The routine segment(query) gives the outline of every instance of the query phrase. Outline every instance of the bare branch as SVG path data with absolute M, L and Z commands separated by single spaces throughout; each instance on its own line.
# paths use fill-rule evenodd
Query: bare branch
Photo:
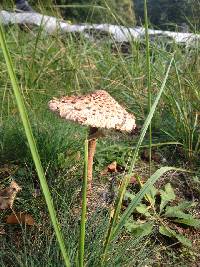
M 45 32 L 49 34 L 53 34 L 59 30 L 61 33 L 72 32 L 77 33 L 81 33 L 87 38 L 91 39 L 95 39 L 105 35 L 115 42 L 128 42 L 131 40 L 144 41 L 145 36 L 145 32 L 144 28 L 140 27 L 133 28 L 129 28 L 122 26 L 107 24 L 82 24 L 78 25 L 74 24 L 70 24 L 63 20 L 51 16 L 47 16 L 39 13 L 23 12 L 19 13 L 13 12 L 9 12 L 2 10 L 0 13 L 0 21 L 5 25 L 13 24 L 26 25 L 34 25 L 38 27 L 42 27 Z M 189 47 L 194 46 L 198 43 L 200 39 L 200 35 L 191 33 L 185 33 L 175 32 L 156 30 L 149 29 L 149 35 L 151 41 L 159 40 L 163 41 L 167 43 L 173 43 L 182 44 Z

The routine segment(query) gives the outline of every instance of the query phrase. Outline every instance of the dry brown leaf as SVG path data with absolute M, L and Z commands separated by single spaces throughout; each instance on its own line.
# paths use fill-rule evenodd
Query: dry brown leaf
M 4 227 L 1 226 L 0 229 L 0 235 L 2 235 L 6 234 Z
M 13 213 L 7 217 L 6 222 L 8 224 L 25 224 L 31 226 L 35 225 L 35 222 L 33 218 L 30 214 L 25 214 L 27 213 L 18 212 L 20 213 L 15 213 L 15 214 Z
M 139 183 L 140 186 L 144 184 L 145 182 L 145 181 L 144 177 L 139 176 L 136 174 L 133 176 L 131 176 L 130 181 L 129 183 L 134 185 L 138 185 Z
M 0 190 L 0 209 L 3 209 L 12 208 L 14 200 L 15 200 L 16 195 L 22 188 L 14 181 L 12 181 L 9 187 Z
M 107 166 L 109 167 L 107 167 L 109 172 L 117 172 L 117 162 L 116 161 L 112 162 L 112 163 Z
M 107 175 L 105 174 L 109 173 L 117 172 L 117 163 L 118 162 L 114 161 L 106 167 L 101 173 L 101 175 Z

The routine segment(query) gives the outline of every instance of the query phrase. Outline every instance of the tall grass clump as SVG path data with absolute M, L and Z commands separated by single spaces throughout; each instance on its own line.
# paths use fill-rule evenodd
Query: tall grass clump
M 40 182 L 41 186 L 46 202 L 49 212 L 50 217 L 54 228 L 57 239 L 59 243 L 60 247 L 66 266 L 70 266 L 69 258 L 66 250 L 65 243 L 62 236 L 61 229 L 60 229 L 54 206 L 52 201 L 51 196 L 45 176 L 41 163 L 35 140 L 32 132 L 31 125 L 29 121 L 24 103 L 22 95 L 20 91 L 14 69 L 11 57 L 8 48 L 4 34 L 3 29 L 1 24 L 0 26 L 0 40 L 1 46 L 6 63 L 11 82 L 19 111 L 20 115 L 26 135 L 31 152 L 32 156 L 37 172 Z
M 195 73 L 193 63 L 186 63 L 182 62 L 182 66 L 176 62 L 175 65 L 175 70 L 173 76 L 173 85 L 171 84 L 169 85 L 169 89 L 166 94 L 166 103 L 171 114 L 170 118 L 172 127 L 165 131 L 173 138 L 181 143 L 183 148 L 183 153 L 188 160 L 193 161 L 199 157 L 200 151 L 199 123 L 199 109 L 200 97 L 198 85 L 199 83 L 199 77 Z M 196 57 L 196 60 L 199 60 L 199 56 L 197 55 L 190 54 L 190 58 L 189 61 L 192 61 L 192 57 Z
M 145 27 L 145 36 L 146 52 L 146 56 L 147 74 L 147 81 L 148 99 L 148 112 L 150 112 L 152 103 L 151 104 L 152 100 L 151 81 L 151 72 L 150 55 L 150 46 L 148 28 L 148 19 L 147 4 L 147 0 L 144 0 L 144 9 Z M 151 161 L 152 147 L 151 149 L 152 143 L 152 125 L 150 121 L 149 128 L 149 173 L 151 176 Z

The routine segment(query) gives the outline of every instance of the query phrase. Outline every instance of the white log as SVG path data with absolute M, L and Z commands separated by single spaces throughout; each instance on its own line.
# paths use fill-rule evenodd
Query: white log
M 9 12 L 2 10 L 0 13 L 0 20 L 4 25 L 15 24 L 24 25 L 22 24 L 34 25 L 40 27 L 42 27 L 45 32 L 52 34 L 59 30 L 63 33 L 68 32 L 77 32 L 82 33 L 85 37 L 90 38 L 95 38 L 95 36 L 89 31 L 94 30 L 98 33 L 106 33 L 112 37 L 116 42 L 128 42 L 132 39 L 140 41 L 143 41 L 145 37 L 145 29 L 141 27 L 129 28 L 122 26 L 107 24 L 82 24 L 78 25 L 74 24 L 70 24 L 65 21 L 52 16 L 48 16 L 38 13 L 33 13 L 23 12 L 19 13 L 13 12 Z M 167 39 L 167 42 L 174 42 L 178 44 L 183 44 L 188 47 L 196 46 L 200 39 L 200 35 L 191 33 L 184 33 L 167 31 L 155 30 L 149 29 L 150 38 L 162 40 L 163 39 Z

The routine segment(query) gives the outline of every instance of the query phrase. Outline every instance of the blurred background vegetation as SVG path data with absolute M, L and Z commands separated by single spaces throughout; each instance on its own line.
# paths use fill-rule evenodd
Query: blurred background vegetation
M 46 9 L 52 7 L 58 11 L 64 19 L 74 22 L 87 23 L 116 23 L 117 20 L 121 25 L 134 26 L 141 26 L 144 22 L 144 18 L 143 1 L 139 0 L 48 0 L 44 1 L 38 0 L 29 0 L 28 2 L 38 11 L 43 7 Z M 176 30 L 184 32 L 189 31 L 195 32 L 200 30 L 200 0 L 148 0 L 148 11 L 149 21 L 152 27 L 164 30 Z M 13 8 L 14 6 L 13 0 L 3 0 L 1 4 L 1 8 Z M 112 9 L 113 16 L 110 15 L 109 9 Z

